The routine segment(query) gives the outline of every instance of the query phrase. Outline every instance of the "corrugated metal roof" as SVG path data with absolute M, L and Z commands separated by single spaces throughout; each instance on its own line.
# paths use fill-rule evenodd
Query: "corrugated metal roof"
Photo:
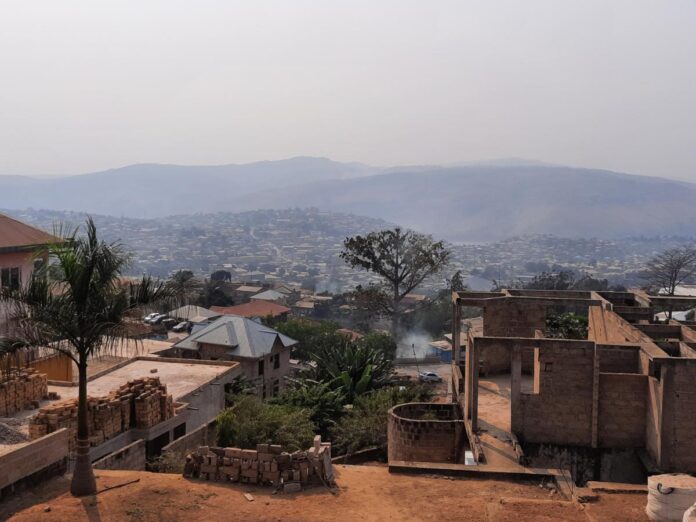
M 288 347 L 295 345 L 296 341 L 274 330 L 249 319 L 238 316 L 224 316 L 174 345 L 173 347 L 190 350 L 198 350 L 200 343 L 231 347 L 229 354 L 242 357 L 257 358 L 270 354 L 276 339 L 279 339 L 283 346 Z
M 194 305 L 184 305 L 174 310 L 170 311 L 168 315 L 185 320 L 191 320 L 195 318 L 201 317 L 210 319 L 218 317 L 222 314 L 218 312 L 214 312 L 206 308 Z
M 251 297 L 252 300 L 260 300 L 275 301 L 286 298 L 286 295 L 283 294 L 274 290 L 266 290 Z

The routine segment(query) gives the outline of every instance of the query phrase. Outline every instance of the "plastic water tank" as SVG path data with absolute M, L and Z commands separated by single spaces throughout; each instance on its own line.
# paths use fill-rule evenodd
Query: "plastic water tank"
M 664 522 L 683 522 L 686 511 L 696 503 L 696 478 L 683 474 L 663 474 L 648 477 L 648 496 L 646 512 L 651 521 Z

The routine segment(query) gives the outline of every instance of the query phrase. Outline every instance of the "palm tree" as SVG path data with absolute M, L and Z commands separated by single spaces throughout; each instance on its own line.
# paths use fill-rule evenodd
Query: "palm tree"
M 0 344 L 7 351 L 40 347 L 49 347 L 72 359 L 79 369 L 78 423 L 75 467 L 71 484 L 71 493 L 75 496 L 82 496 L 96 493 L 96 485 L 89 454 L 87 392 L 87 368 L 90 357 L 99 353 L 113 351 L 123 342 L 129 342 L 127 330 L 127 318 L 135 313 L 139 306 L 170 298 L 171 288 L 146 276 L 137 283 L 123 284 L 121 276 L 130 259 L 119 243 L 107 243 L 99 239 L 94 222 L 88 217 L 84 235 L 78 235 L 78 229 L 49 247 L 50 265 L 35 271 L 30 280 L 19 289 L 7 291 L 0 297 L 11 305 L 11 315 L 17 327 L 17 333 Z
M 390 357 L 372 343 L 368 342 L 364 339 L 353 341 L 343 335 L 327 337 L 331 341 L 318 343 L 311 355 L 311 359 L 316 362 L 316 366 L 308 371 L 307 377 L 318 382 L 326 382 L 334 389 L 341 389 L 348 403 L 352 403 L 355 398 L 369 391 L 380 388 L 388 384 L 393 374 L 393 363 Z

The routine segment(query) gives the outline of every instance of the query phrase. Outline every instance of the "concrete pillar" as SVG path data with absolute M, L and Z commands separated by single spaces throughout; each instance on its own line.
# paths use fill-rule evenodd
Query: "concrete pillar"
M 464 386 L 464 420 L 471 420 L 471 400 L 472 402 L 471 383 L 472 379 L 471 372 L 472 364 L 471 359 L 471 355 L 473 351 L 474 341 L 467 344 L 467 349 L 465 353 Z
M 521 386 L 522 364 L 521 358 L 522 352 L 521 348 L 518 346 L 513 346 L 511 357 L 511 420 L 510 418 L 512 434 L 513 433 L 521 431 L 521 413 L 522 415 L 520 398 L 521 396 Z
M 592 426 L 591 443 L 593 448 L 598 448 L 598 422 L 599 400 L 599 380 L 600 366 L 599 355 L 596 344 L 593 353 L 593 386 L 592 390 L 593 394 L 592 399 Z
M 480 356 L 479 352 L 480 348 L 475 346 L 473 342 L 471 349 L 466 351 L 471 351 L 471 400 L 470 404 L 471 410 L 471 427 L 473 432 L 477 432 L 478 410 L 478 395 L 479 373 L 479 360 Z
M 455 364 L 459 365 L 461 360 L 461 349 L 459 339 L 461 326 L 460 307 L 457 301 L 457 298 L 453 296 L 452 319 L 452 341 L 453 359 Z

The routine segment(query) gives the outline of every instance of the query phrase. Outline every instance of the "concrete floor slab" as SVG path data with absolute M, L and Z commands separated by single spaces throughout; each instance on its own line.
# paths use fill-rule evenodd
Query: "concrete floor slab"
M 128 381 L 143 377 L 159 377 L 162 383 L 167 385 L 168 392 L 172 394 L 175 401 L 230 370 L 231 366 L 223 365 L 186 363 L 177 361 L 135 359 L 129 363 L 89 382 L 87 389 L 89 396 L 104 396 Z M 71 387 L 49 385 L 49 391 L 54 391 L 61 395 L 62 399 L 77 397 L 78 389 L 75 385 Z

